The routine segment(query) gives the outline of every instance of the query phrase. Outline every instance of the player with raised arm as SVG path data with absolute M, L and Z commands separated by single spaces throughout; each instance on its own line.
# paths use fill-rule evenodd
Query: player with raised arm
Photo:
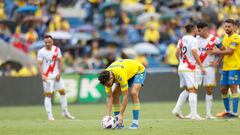
M 124 114 L 126 107 L 128 103 L 128 89 L 129 91 L 131 96 L 132 104 L 133 102 L 132 113 L 133 117 L 132 124 L 129 129 L 138 129 L 139 125 L 138 118 L 139 120 L 140 105 L 139 96 L 139 92 L 144 83 L 144 82 L 146 75 L 145 67 L 140 63 L 134 60 L 128 59 L 124 59 L 122 60 L 118 60 L 114 62 L 106 69 L 100 73 L 98 78 L 101 84 L 106 86 L 107 99 L 106 106 L 106 116 L 110 116 L 111 110 L 113 105 L 114 116 L 115 115 L 116 116 L 118 123 L 118 128 L 123 128 L 123 122 Z M 121 94 L 123 94 L 123 98 L 122 103 L 120 109 L 120 103 L 119 98 Z M 114 89 L 112 89 L 113 84 L 116 84 L 115 85 Z
M 172 112 L 174 114 L 181 119 L 186 118 L 182 115 L 181 111 L 181 107 L 186 100 L 189 95 L 190 116 L 190 119 L 202 120 L 203 118 L 200 117 L 197 112 L 197 98 L 198 86 L 196 78 L 196 66 L 199 65 L 200 69 L 204 75 L 206 73 L 205 69 L 201 63 L 198 53 L 198 43 L 196 38 L 195 37 L 197 33 L 197 28 L 194 24 L 189 24 L 185 26 L 186 31 L 186 35 L 181 38 L 178 43 L 176 55 L 179 60 L 178 72 L 180 79 L 180 87 L 185 89 L 183 90 L 179 96 L 178 100 L 175 107 Z
M 74 118 L 69 112 L 67 106 L 67 99 L 65 93 L 63 80 L 61 76 L 62 66 L 62 56 L 61 51 L 58 47 L 53 45 L 53 40 L 52 36 L 48 35 L 47 34 L 44 38 L 45 46 L 46 47 L 44 47 L 38 51 L 37 59 L 39 72 L 41 76 L 43 81 L 44 95 L 45 96 L 44 103 L 46 111 L 48 116 L 48 120 L 54 120 L 54 118 L 52 112 L 52 106 L 51 99 L 54 91 L 58 91 L 60 95 L 60 101 L 62 109 L 62 115 L 67 118 L 70 119 L 74 119 Z

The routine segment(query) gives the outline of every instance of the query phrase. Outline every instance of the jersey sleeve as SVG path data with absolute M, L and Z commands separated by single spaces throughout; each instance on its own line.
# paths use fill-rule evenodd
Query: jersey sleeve
M 180 39 L 177 44 L 177 48 L 180 48 Z
M 62 53 L 59 47 L 58 50 L 58 58 L 61 58 L 62 57 Z
M 230 44 L 230 48 L 235 50 L 237 46 L 238 44 L 239 46 L 239 39 L 240 41 L 239 36 L 235 35 L 233 38 L 231 43 Z
M 221 48 L 222 47 L 222 43 L 220 38 L 216 37 L 215 42 L 214 40 L 215 45 L 217 48 Z
M 41 51 L 38 51 L 37 57 L 37 61 L 43 61 L 43 55 Z

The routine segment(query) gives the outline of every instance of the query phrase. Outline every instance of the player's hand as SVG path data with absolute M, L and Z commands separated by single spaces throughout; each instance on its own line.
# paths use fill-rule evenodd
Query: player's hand
M 201 67 L 201 71 L 204 76 L 206 73 L 206 69 L 203 67 Z
M 123 114 L 120 113 L 118 116 L 118 123 L 119 127 L 121 127 L 123 123 Z
M 214 61 L 212 62 L 211 62 L 209 66 L 214 67 L 219 65 L 219 62 L 218 61 Z
M 61 74 L 59 74 L 56 76 L 56 80 L 59 81 L 61 77 Z
M 45 81 L 47 80 L 47 76 L 46 75 L 42 75 L 42 80 Z

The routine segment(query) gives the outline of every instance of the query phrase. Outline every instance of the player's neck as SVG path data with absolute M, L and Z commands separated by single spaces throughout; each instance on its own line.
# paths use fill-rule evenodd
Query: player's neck
M 203 34 L 203 38 L 206 39 L 211 35 L 208 33 L 207 32 L 204 36 Z
M 195 37 L 195 33 L 187 33 L 186 35 Z
M 52 46 L 48 47 L 45 48 L 49 51 L 53 50 L 52 49 Z
M 230 36 L 229 37 L 235 33 L 233 32 L 230 33 L 226 35 Z

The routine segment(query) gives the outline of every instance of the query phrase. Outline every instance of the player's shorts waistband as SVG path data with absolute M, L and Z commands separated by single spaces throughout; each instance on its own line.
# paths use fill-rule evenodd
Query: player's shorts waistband
M 196 72 L 196 70 L 178 70 L 178 72 Z

